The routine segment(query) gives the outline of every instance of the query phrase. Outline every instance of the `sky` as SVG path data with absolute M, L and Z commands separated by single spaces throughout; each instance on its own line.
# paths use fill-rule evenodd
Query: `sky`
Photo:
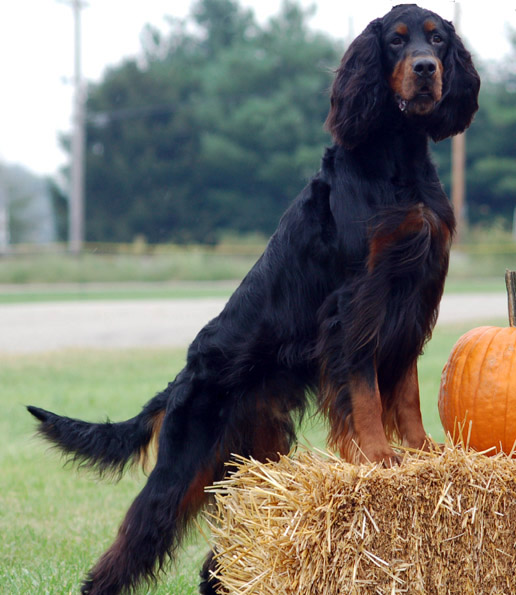
M 0 0 L 0 163 L 19 164 L 37 174 L 54 175 L 66 162 L 67 156 L 59 148 L 58 135 L 70 131 L 73 95 L 71 81 L 74 64 L 73 19 L 69 0 Z M 165 15 L 183 18 L 189 13 L 192 0 L 86 0 L 87 5 L 82 11 L 82 72 L 87 81 L 99 81 L 107 67 L 118 64 L 124 57 L 137 55 L 140 47 L 140 34 L 145 24 L 150 23 L 166 31 Z M 460 32 L 476 60 L 502 60 L 509 52 L 508 32 L 516 29 L 516 0 L 463 0 L 460 4 Z M 369 21 L 386 13 L 392 6 L 404 2 L 400 0 L 299 0 L 303 6 L 316 6 L 316 12 L 311 21 L 312 28 L 323 31 L 338 39 L 346 39 L 361 32 Z M 240 0 L 241 5 L 253 9 L 260 23 L 279 11 L 281 0 Z M 420 6 L 433 10 L 448 20 L 454 20 L 455 8 L 454 0 L 429 0 L 419 2 Z

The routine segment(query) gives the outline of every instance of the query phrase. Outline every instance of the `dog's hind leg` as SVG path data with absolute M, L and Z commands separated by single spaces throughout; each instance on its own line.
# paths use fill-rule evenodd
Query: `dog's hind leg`
M 221 442 L 224 432 L 223 399 L 209 386 L 200 386 L 184 376 L 173 390 L 160 432 L 157 462 L 144 487 L 129 509 L 119 529 L 115 542 L 103 555 L 89 574 L 82 588 L 82 594 L 97 595 L 115 594 L 134 587 L 143 580 L 154 578 L 168 556 L 173 554 L 180 542 L 190 521 L 205 501 L 204 487 L 222 476 L 224 463 Z
M 183 376 L 171 396 L 161 429 L 157 463 L 146 484 L 131 506 L 122 523 L 115 541 L 90 572 L 81 593 L 92 595 L 114 595 L 123 590 L 132 588 L 145 579 L 154 578 L 168 556 L 173 555 L 190 522 L 208 498 L 203 488 L 224 477 L 225 463 L 233 453 L 249 456 L 254 454 L 264 459 L 277 457 L 279 452 L 288 452 L 293 428 L 289 413 L 273 407 L 270 400 L 258 398 L 252 393 L 223 391 L 219 386 Z
M 199 587 L 199 591 L 200 595 L 217 595 L 221 588 L 220 582 L 217 578 L 217 570 L 218 572 L 216 556 L 214 552 L 210 550 L 205 560 L 201 571 L 200 572 L 200 577 L 201 581 Z
M 294 426 L 290 412 L 287 407 L 282 407 L 280 402 L 265 394 L 260 394 L 255 400 L 253 416 L 241 420 L 246 433 L 250 440 L 246 447 L 248 454 L 260 462 L 277 461 L 281 455 L 288 454 L 294 435 Z M 201 581 L 199 587 L 200 595 L 215 595 L 221 591 L 221 586 L 217 577 L 218 571 L 216 554 L 211 550 L 205 560 L 200 575 Z M 292 393 L 296 392 L 292 386 Z

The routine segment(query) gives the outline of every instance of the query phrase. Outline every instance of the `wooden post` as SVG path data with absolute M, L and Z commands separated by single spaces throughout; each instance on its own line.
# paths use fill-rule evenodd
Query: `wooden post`
M 456 242 L 460 243 L 463 238 L 465 227 L 465 178 L 466 156 L 466 143 L 465 134 L 464 132 L 457 135 L 452 138 L 452 180 L 451 199 L 455 214 L 457 224 L 456 231 Z M 455 2 L 455 6 L 454 25 L 457 31 L 459 30 L 460 14 L 460 6 L 459 2 Z
M 465 228 L 465 172 L 466 152 L 465 133 L 461 133 L 452 138 L 452 187 L 451 196 L 457 224 L 456 233 L 456 241 L 461 242 Z
M 508 300 L 508 304 L 509 322 L 511 327 L 516 327 L 516 271 L 506 270 L 505 277 Z

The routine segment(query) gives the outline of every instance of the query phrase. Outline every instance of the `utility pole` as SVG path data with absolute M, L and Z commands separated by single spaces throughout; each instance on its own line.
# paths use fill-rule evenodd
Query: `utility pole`
M 71 179 L 68 217 L 69 231 L 69 251 L 74 254 L 78 254 L 82 251 L 84 239 L 84 160 L 85 138 L 85 85 L 82 77 L 81 60 L 81 11 L 87 4 L 81 0 L 64 0 L 73 10 L 74 27 L 74 72 L 73 81 L 74 89 L 72 131 Z
M 463 238 L 465 227 L 465 178 L 466 156 L 466 139 L 465 132 L 456 135 L 452 139 L 452 182 L 451 197 L 457 223 L 456 232 L 456 240 L 459 244 Z M 459 33 L 460 17 L 460 3 L 456 0 L 455 5 L 454 24 L 455 28 Z

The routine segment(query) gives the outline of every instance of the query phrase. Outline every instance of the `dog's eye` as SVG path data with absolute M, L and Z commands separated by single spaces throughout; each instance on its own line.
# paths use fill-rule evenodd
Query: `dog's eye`
M 443 42 L 443 38 L 438 34 L 434 34 L 432 37 L 432 42 L 436 44 L 439 44 Z
M 403 44 L 403 38 L 402 38 L 398 36 L 392 39 L 390 43 L 391 43 L 392 46 L 399 46 Z

